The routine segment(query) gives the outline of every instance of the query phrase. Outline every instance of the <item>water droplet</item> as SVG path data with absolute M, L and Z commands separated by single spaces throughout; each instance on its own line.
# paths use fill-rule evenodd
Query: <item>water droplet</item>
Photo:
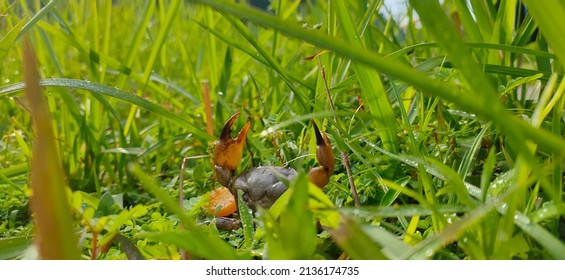
M 500 208 L 501 212 L 506 212 L 506 211 L 508 207 L 509 206 L 505 203 L 504 203 L 500 205 Z
M 428 257 L 432 257 L 434 252 L 433 249 L 427 249 L 425 252 L 425 256 Z
M 531 221 L 527 216 L 523 215 L 516 214 L 514 217 L 514 220 L 519 223 L 522 224 L 526 224 L 526 225 L 530 223 Z

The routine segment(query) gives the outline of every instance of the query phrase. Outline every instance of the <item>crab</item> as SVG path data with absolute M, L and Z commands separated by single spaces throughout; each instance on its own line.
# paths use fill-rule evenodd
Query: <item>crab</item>
M 247 134 L 250 127 L 250 121 L 247 122 L 238 134 L 236 138 L 231 138 L 231 128 L 239 115 L 239 111 L 228 119 L 221 132 L 219 139 L 215 144 L 213 153 L 214 171 L 215 179 L 223 186 L 227 188 L 234 197 L 237 197 L 238 189 L 243 192 L 242 198 L 250 208 L 254 210 L 258 207 L 266 209 L 270 208 L 275 202 L 288 188 L 286 183 L 297 177 L 297 171 L 289 167 L 271 166 L 261 166 L 252 168 L 238 175 L 235 172 L 241 160 L 246 139 Z M 316 156 L 320 166 L 311 168 L 308 174 L 309 180 L 321 189 L 328 184 L 330 176 L 331 176 L 334 170 L 335 161 L 332 149 L 326 134 L 320 131 L 314 121 L 312 121 L 316 137 L 317 148 Z

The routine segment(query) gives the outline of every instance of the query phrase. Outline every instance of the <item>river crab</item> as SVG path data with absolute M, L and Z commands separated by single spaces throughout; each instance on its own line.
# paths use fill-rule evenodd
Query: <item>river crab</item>
M 240 189 L 243 193 L 242 199 L 248 204 L 251 209 L 256 209 L 257 206 L 267 209 L 271 207 L 274 203 L 288 188 L 285 182 L 292 181 L 297 175 L 297 171 L 289 167 L 271 166 L 261 166 L 252 168 L 238 175 L 235 172 L 241 160 L 246 139 L 247 134 L 250 127 L 250 121 L 247 122 L 238 134 L 236 138 L 231 138 L 231 128 L 239 115 L 239 111 L 229 118 L 222 130 L 219 139 L 215 144 L 213 153 L 214 171 L 214 175 L 216 179 L 220 184 L 228 189 L 235 198 Z M 320 166 L 311 168 L 308 174 L 309 180 L 317 186 L 321 188 L 325 187 L 328 183 L 334 169 L 335 161 L 332 149 L 326 134 L 320 131 L 314 121 L 312 121 L 316 138 L 317 147 L 316 156 Z

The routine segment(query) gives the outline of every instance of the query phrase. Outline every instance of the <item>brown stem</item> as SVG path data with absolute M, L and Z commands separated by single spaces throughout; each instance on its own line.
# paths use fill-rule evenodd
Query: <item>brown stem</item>
M 95 260 L 97 256 L 98 237 L 98 232 L 94 231 L 92 231 L 92 240 L 91 257 L 90 255 L 91 260 Z
M 183 208 L 184 210 L 184 193 L 183 195 L 184 189 L 184 174 L 186 165 L 187 157 L 184 157 L 181 166 L 181 168 L 179 176 L 179 205 L 182 211 Z M 183 249 L 180 249 L 180 257 L 182 260 L 186 260 L 190 259 L 190 257 L 187 251 Z M 181 222 L 180 226 L 181 229 L 185 229 L 182 223 Z
M 110 240 L 104 244 L 100 245 L 100 246 L 97 250 L 97 254 L 104 254 L 108 253 L 109 249 L 111 248 L 112 244 L 116 238 L 116 236 L 119 234 L 114 234 Z
M 353 178 L 350 164 L 348 158 L 346 151 L 340 151 L 343 163 L 346 169 L 347 175 L 348 176 L 351 193 L 353 198 L 355 207 L 360 207 L 360 203 L 359 199 Z M 328 84 L 323 66 L 321 62 L 320 56 L 318 56 L 318 66 L 321 72 L 324 84 L 325 90 L 327 94 L 328 99 L 333 115 L 335 123 L 338 124 L 338 118 L 337 118 L 335 106 L 333 102 Z M 336 130 L 339 137 L 343 139 L 339 129 Z
M 276 134 L 273 134 L 273 138 L 271 140 L 272 143 L 274 148 L 277 159 L 283 164 L 286 165 L 288 164 L 283 160 L 282 154 L 281 156 L 280 150 L 278 145 L 277 136 Z

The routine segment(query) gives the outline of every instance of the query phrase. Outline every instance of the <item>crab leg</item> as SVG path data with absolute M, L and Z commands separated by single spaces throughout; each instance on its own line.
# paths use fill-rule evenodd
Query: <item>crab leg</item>
M 317 147 L 316 156 L 320 166 L 311 169 L 308 174 L 310 181 L 320 188 L 324 187 L 329 183 L 329 178 L 332 174 L 334 170 L 335 162 L 334 155 L 329 141 L 325 132 L 319 130 L 315 122 L 312 120 L 313 125 L 316 138 Z

